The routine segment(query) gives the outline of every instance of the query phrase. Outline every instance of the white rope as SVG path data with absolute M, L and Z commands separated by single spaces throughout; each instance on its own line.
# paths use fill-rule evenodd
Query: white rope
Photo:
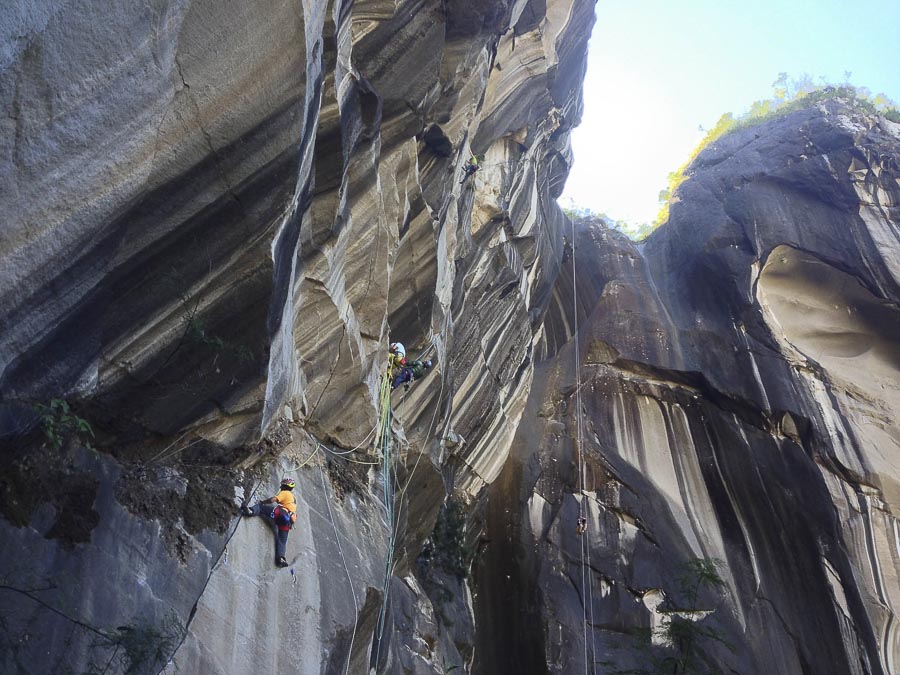
M 584 459 L 583 432 L 583 418 L 581 394 L 581 369 L 578 317 L 577 288 L 576 243 L 575 222 L 570 220 L 572 232 L 572 256 L 574 352 L 576 383 L 575 397 L 576 411 L 576 452 L 578 459 L 578 486 L 580 498 L 579 507 L 579 516 L 585 518 L 585 532 L 579 535 L 581 540 L 581 557 L 583 590 L 588 590 L 588 597 L 583 599 L 584 670 L 588 674 L 588 605 L 590 614 L 591 636 L 591 671 L 596 675 L 596 648 L 594 627 L 593 598 L 593 587 L 590 570 L 590 533 L 589 526 L 590 520 L 584 510 L 585 494 L 586 463 Z
M 320 476 L 323 487 L 323 498 L 325 499 L 328 510 L 330 520 L 334 530 L 335 538 L 341 557 L 352 595 L 355 611 L 353 623 L 353 629 L 350 642 L 348 649 L 347 660 L 344 675 L 349 674 L 349 667 L 352 654 L 352 649 L 355 638 L 357 623 L 359 619 L 359 607 L 355 592 L 353 588 L 353 583 L 340 541 L 340 536 L 336 527 L 333 515 L 324 475 L 324 469 L 320 463 Z
M 385 409 L 380 417 L 382 426 L 380 439 L 383 462 L 382 475 L 384 500 L 388 527 L 390 532 L 385 563 L 385 573 L 382 588 L 382 600 L 377 623 L 375 668 L 378 669 L 386 619 L 387 607 L 389 599 L 389 588 L 393 567 L 393 556 L 396 540 L 394 502 L 394 492 L 392 491 L 391 476 L 392 459 L 391 452 L 391 419 L 390 396 L 390 373 L 386 373 L 382 382 L 381 395 Z
M 385 483 L 385 505 L 388 510 L 388 524 L 391 529 L 386 560 L 386 567 L 383 588 L 383 599 L 378 624 L 376 656 L 375 664 L 377 669 L 380 654 L 389 598 L 389 586 L 396 564 L 394 557 L 404 503 L 404 498 L 414 476 L 425 449 L 419 453 L 413 467 L 402 488 L 391 493 L 389 487 L 392 459 L 390 451 L 391 430 L 390 421 L 392 415 L 389 411 L 384 431 L 387 435 L 382 441 L 385 447 L 383 452 L 384 460 L 383 479 Z M 444 378 L 442 377 L 436 406 L 424 441 L 426 445 L 434 429 L 440 407 L 444 385 Z M 432 338 L 432 343 L 421 355 L 427 354 L 435 345 Z M 449 313 L 445 321 L 445 330 L 449 323 Z M 394 512 L 395 501 L 397 510 Z M 396 471 L 394 476 L 396 480 Z
M 335 455 L 347 455 L 352 453 L 360 449 L 374 434 L 378 428 L 378 424 L 376 424 L 359 444 L 348 450 L 344 451 L 340 451 L 329 449 L 329 453 L 330 452 Z
M 407 479 L 399 493 L 398 504 L 398 509 L 396 517 L 396 523 L 397 533 L 395 531 L 394 544 L 399 533 L 400 521 L 400 516 L 402 515 L 404 503 L 403 499 L 408 488 L 412 480 L 421 459 L 425 452 L 424 451 L 419 453 L 412 469 Z M 424 442 L 427 446 L 428 440 L 434 430 L 435 424 L 440 407 L 444 385 L 444 378 L 442 377 L 434 413 L 427 433 L 426 433 Z M 391 575 L 396 567 L 396 561 L 394 561 L 392 566 Z M 449 325 L 449 315 L 446 324 Z
M 444 377 L 441 377 L 441 382 L 437 401 L 430 425 L 427 433 L 424 438 L 424 443 L 427 444 L 430 436 L 433 433 L 435 424 L 440 407 L 445 381 Z M 400 501 L 398 513 L 398 520 L 401 513 L 402 515 L 403 498 L 410 484 L 419 464 L 424 452 L 420 452 L 417 457 L 416 461 L 403 487 L 400 491 Z M 449 327 L 449 313 L 445 316 L 444 335 Z M 432 339 L 432 347 L 435 343 Z

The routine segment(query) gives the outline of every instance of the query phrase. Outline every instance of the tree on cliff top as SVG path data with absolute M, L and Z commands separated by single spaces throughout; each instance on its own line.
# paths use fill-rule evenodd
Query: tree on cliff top
M 688 168 L 701 151 L 726 134 L 737 130 L 754 126 L 829 99 L 844 99 L 853 107 L 870 114 L 879 114 L 894 122 L 900 123 L 900 112 L 895 102 L 882 93 L 873 96 L 869 88 L 852 85 L 849 81 L 851 73 L 846 71 L 844 82 L 837 84 L 828 83 L 822 76 L 818 85 L 806 72 L 791 80 L 786 72 L 781 72 L 772 84 L 773 92 L 771 98 L 754 101 L 747 112 L 736 117 L 731 112 L 723 114 L 679 168 L 668 174 L 668 184 L 659 194 L 660 209 L 653 224 L 652 230 L 668 220 L 670 205 L 676 197 L 676 190 L 689 177 Z

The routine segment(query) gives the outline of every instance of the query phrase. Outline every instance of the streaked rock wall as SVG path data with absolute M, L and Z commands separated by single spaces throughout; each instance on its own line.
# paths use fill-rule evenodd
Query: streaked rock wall
M 564 265 L 547 318 L 532 392 L 507 465 L 489 490 L 487 544 L 476 577 L 480 654 L 475 673 L 579 673 L 592 659 L 618 669 L 647 667 L 648 649 L 640 647 L 635 630 L 657 628 L 679 611 L 712 611 L 703 624 L 716 628 L 734 649 L 702 639 L 694 669 L 760 673 L 896 673 L 900 647 L 896 626 L 900 563 L 897 514 L 900 310 L 899 245 L 900 126 L 833 101 L 730 135 L 701 152 L 666 225 L 639 246 L 596 223 L 581 223 L 575 242 L 585 483 L 578 491 L 572 259 Z M 722 592 L 703 595 L 695 606 L 679 589 L 680 564 L 699 557 L 721 560 Z M 589 533 L 580 539 L 574 529 L 580 511 L 588 517 Z
M 463 672 L 473 663 L 474 622 L 467 583 L 416 563 L 448 493 L 469 504 L 501 471 L 533 380 L 533 345 L 563 254 L 558 196 L 571 158 L 567 135 L 581 115 L 580 90 L 594 3 L 578 1 L 238 2 L 163 0 L 98 8 L 50 0 L 8 3 L 0 20 L 0 202 L 5 218 L 0 243 L 0 436 L 2 440 L 0 610 L 8 636 L 1 669 L 121 671 L 167 666 L 182 672 L 367 672 Z M 388 342 L 395 339 L 437 364 L 424 381 L 393 396 L 395 477 L 383 477 L 371 439 Z M 237 522 L 237 504 L 274 493 L 280 473 L 296 473 L 302 517 L 288 544 L 289 570 L 271 568 L 271 535 L 260 521 Z M 96 436 L 66 430 L 62 448 L 48 446 L 33 406 L 65 399 Z M 482 171 L 462 185 L 462 166 L 472 153 L 483 155 Z M 383 503 L 385 480 L 396 487 L 396 503 Z M 386 626 L 375 628 L 385 605 Z

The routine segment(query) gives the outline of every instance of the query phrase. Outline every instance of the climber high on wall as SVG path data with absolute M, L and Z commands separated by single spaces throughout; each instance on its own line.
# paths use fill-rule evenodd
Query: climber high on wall
M 480 169 L 479 163 L 479 159 L 476 155 L 472 155 L 465 165 L 464 168 L 464 174 L 461 180 L 460 179 L 460 184 L 465 183 L 469 177 L 473 175 Z
M 424 361 L 416 360 L 411 362 L 400 370 L 399 374 L 394 377 L 391 388 L 392 390 L 396 388 L 401 384 L 406 384 L 407 390 L 410 382 L 422 378 L 426 374 L 426 370 L 432 368 L 432 360 L 426 360 Z

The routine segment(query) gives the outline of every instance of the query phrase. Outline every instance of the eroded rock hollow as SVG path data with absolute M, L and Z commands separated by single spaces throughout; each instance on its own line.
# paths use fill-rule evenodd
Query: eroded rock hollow
M 0 533 L 0 671 L 19 673 L 517 673 L 632 672 L 681 655 L 683 672 L 796 673 L 895 673 L 900 652 L 894 609 L 898 601 L 898 445 L 900 132 L 897 125 L 836 100 L 727 136 L 698 156 L 664 227 L 640 245 L 592 220 L 571 224 L 556 204 L 572 160 L 567 137 L 581 115 L 580 91 L 594 3 L 577 0 L 262 3 L 154 0 L 100 9 L 64 2 L 11 2 L 0 18 L 0 202 L 4 218 L 0 243 Z M 283 570 L 273 566 L 271 531 L 259 518 L 240 519 L 239 506 L 273 496 L 283 475 L 295 477 L 298 511 Z M 389 418 L 382 390 L 388 343 L 435 364 L 422 379 L 391 394 Z M 684 659 L 684 646 L 638 638 L 685 615 L 716 630 Z M 696 560 L 715 560 L 722 585 L 690 598 L 679 591 L 679 569 Z M 463 166 L 474 154 L 481 169 L 466 179 Z

